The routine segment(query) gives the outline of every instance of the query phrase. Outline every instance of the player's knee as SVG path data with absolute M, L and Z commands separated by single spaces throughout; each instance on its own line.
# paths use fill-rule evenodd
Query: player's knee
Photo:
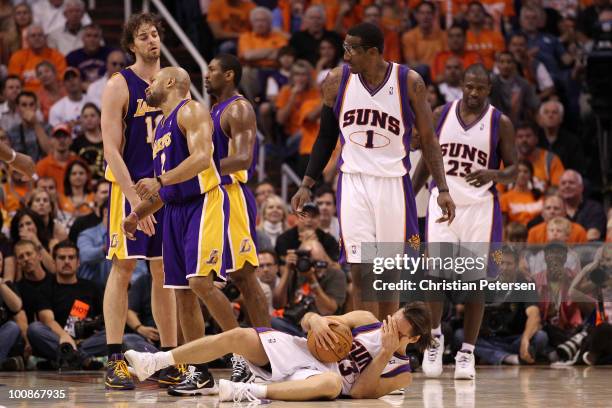
M 126 259 L 120 260 L 114 257 L 112 264 L 112 268 L 111 273 L 115 274 L 117 278 L 129 281 L 134 270 L 136 266 L 136 259 Z
M 206 298 L 211 295 L 215 288 L 212 279 L 209 279 L 209 277 L 193 277 L 189 279 L 189 287 L 196 293 L 201 297 Z
M 322 395 L 321 396 L 322 398 L 333 399 L 337 398 L 340 394 L 342 390 L 342 383 L 340 375 L 336 373 L 332 372 L 329 372 L 321 374 L 321 383 L 319 387 L 321 391 Z
M 253 329 L 249 328 L 244 328 L 238 327 L 228 331 L 223 334 L 227 341 L 233 346 L 237 345 L 236 344 L 248 342 L 249 337 L 254 333 Z

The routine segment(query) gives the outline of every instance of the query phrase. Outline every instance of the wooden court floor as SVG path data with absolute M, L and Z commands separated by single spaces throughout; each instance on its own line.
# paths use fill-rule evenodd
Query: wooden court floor
M 377 400 L 339 400 L 331 402 L 288 403 L 275 401 L 263 407 L 331 407 L 335 408 L 356 407 L 378 408 L 411 407 L 439 408 L 446 407 L 526 407 L 543 408 L 612 407 L 612 367 L 575 367 L 556 369 L 541 367 L 478 367 L 476 381 L 453 381 L 452 376 L 452 367 L 446 367 L 443 376 L 437 380 L 425 379 L 421 373 L 415 374 L 414 381 L 404 395 L 390 395 Z M 103 388 L 102 373 L 80 372 L 57 373 L 49 372 L 0 373 L 0 407 L 113 407 L 117 408 L 140 407 L 176 407 L 199 408 L 232 407 L 233 403 L 219 403 L 217 397 L 178 398 L 169 396 L 152 382 L 139 383 L 135 391 L 107 392 Z M 61 400 L 9 399 L 16 394 L 16 390 L 65 390 L 66 398 Z M 216 378 L 228 378 L 229 370 L 212 370 Z

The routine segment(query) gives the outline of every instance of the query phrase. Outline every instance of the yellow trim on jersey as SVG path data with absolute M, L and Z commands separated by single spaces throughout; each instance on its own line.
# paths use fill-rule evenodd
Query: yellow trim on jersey
M 225 238 L 224 233 L 225 227 L 224 222 L 225 216 L 223 207 L 225 198 L 222 189 L 218 187 L 206 193 L 203 206 L 198 237 L 198 259 L 195 273 L 186 276 L 189 278 L 195 276 L 208 276 L 211 272 L 215 272 L 217 276 L 221 277 L 220 273 L 223 259 L 223 250 Z
M 121 228 L 122 221 L 125 217 L 125 196 L 117 183 L 112 183 L 110 196 L 109 209 L 109 229 L 108 233 L 109 239 L 109 246 L 106 258 L 112 260 L 115 255 L 119 259 L 128 259 L 129 255 L 127 251 L 127 240 Z
M 259 266 L 258 261 L 256 247 L 250 229 L 250 221 L 247 207 L 247 203 L 241 185 L 236 183 L 225 186 L 229 201 L 230 212 L 229 216 L 228 239 L 229 241 L 233 267 L 230 270 L 228 266 L 228 272 L 242 269 L 247 262 L 254 266 Z

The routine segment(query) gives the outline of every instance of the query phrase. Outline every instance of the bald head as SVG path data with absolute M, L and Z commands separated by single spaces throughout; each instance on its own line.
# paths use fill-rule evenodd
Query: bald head
M 178 98 L 182 99 L 187 97 L 191 84 L 189 75 L 183 68 L 177 67 L 167 67 L 160 70 L 153 78 L 151 84 L 146 90 L 147 97 L 146 101 L 149 106 L 156 107 L 161 107 L 162 103 L 172 94 L 175 94 Z
M 170 88 L 175 87 L 182 95 L 186 95 L 188 92 L 191 84 L 189 75 L 186 70 L 180 67 L 167 67 L 162 69 L 159 73 L 163 79 L 162 83 L 163 82 L 167 84 Z
M 560 196 L 552 195 L 545 198 L 542 214 L 544 221 L 548 221 L 555 217 L 565 217 L 567 216 L 565 204 L 563 200 Z
M 582 177 L 579 173 L 574 170 L 566 170 L 562 175 L 559 180 L 559 195 L 567 202 L 571 205 L 575 205 L 582 200 L 583 191 L 584 189 Z

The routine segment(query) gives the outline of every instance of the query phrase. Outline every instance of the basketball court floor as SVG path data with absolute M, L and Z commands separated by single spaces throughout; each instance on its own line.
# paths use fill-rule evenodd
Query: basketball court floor
M 279 407 L 331 407 L 335 408 L 354 407 L 380 408 L 409 407 L 439 408 L 446 407 L 525 407 L 536 408 L 612 407 L 612 367 L 573 367 L 557 369 L 543 367 L 478 367 L 476 381 L 453 381 L 452 376 L 452 367 L 445 367 L 444 375 L 438 380 L 425 379 L 421 373 L 415 374 L 413 383 L 403 395 L 390 395 L 377 400 L 338 400 L 330 402 L 311 402 L 289 403 L 276 401 L 264 406 Z M 104 391 L 102 372 L 68 372 L 64 373 L 48 372 L 0 373 L 0 407 L 109 407 L 124 408 L 140 406 L 171 408 L 176 407 L 198 408 L 233 407 L 233 403 L 219 403 L 216 397 L 179 398 L 168 396 L 165 390 L 160 389 L 152 382 L 138 383 L 135 391 L 109 392 Z M 10 399 L 20 394 L 19 390 L 64 390 L 67 398 L 60 400 Z M 216 378 L 228 378 L 230 370 L 212 370 Z M 246 402 L 239 406 L 249 406 Z

